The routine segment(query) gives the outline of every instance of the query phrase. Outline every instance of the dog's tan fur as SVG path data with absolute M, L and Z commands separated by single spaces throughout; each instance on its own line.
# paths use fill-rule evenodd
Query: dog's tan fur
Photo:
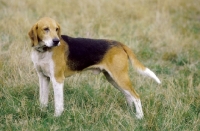
M 59 24 L 51 18 L 46 17 L 39 20 L 31 29 L 29 33 L 30 38 L 32 42 L 33 51 L 32 55 L 32 59 L 37 70 L 40 81 L 40 101 L 43 106 L 47 106 L 48 98 L 48 92 L 49 90 L 47 86 L 49 82 L 49 77 L 53 83 L 55 102 L 55 109 L 56 107 L 55 115 L 58 116 L 62 113 L 63 109 L 63 96 L 62 98 L 63 85 L 65 77 L 71 76 L 75 73 L 80 72 L 80 70 L 72 70 L 69 66 L 70 62 L 68 58 L 69 49 L 69 45 L 66 41 L 62 39 L 61 34 L 61 30 Z M 154 79 L 159 83 L 161 82 L 152 71 L 142 65 L 136 58 L 133 52 L 126 46 L 120 42 L 116 42 L 117 46 L 113 46 L 107 50 L 102 59 L 98 63 L 91 65 L 83 70 L 93 70 L 99 72 L 103 72 L 109 82 L 124 94 L 130 107 L 134 102 L 136 109 L 136 116 L 141 119 L 143 116 L 142 108 L 139 96 L 136 92 L 132 86 L 128 73 L 129 64 L 128 60 L 129 58 L 135 68 Z M 54 44 L 53 40 L 59 40 L 59 43 L 55 42 Z M 107 40 L 108 45 L 111 41 Z

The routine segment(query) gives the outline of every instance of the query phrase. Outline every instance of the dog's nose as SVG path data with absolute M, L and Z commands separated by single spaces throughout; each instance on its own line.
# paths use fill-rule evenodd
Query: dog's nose
M 56 46 L 57 46 L 60 40 L 58 38 L 54 38 L 53 41 L 53 45 Z

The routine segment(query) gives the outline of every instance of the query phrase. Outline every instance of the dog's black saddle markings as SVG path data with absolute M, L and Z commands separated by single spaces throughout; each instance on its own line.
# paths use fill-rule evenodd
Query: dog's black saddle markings
M 76 71 L 80 71 L 92 65 L 97 64 L 102 60 L 106 52 L 113 46 L 114 46 L 118 45 L 116 41 L 112 41 L 103 39 L 98 39 L 80 38 L 73 38 L 65 35 L 61 35 L 62 39 L 68 44 L 68 52 L 66 52 L 68 61 L 67 63 L 70 69 Z

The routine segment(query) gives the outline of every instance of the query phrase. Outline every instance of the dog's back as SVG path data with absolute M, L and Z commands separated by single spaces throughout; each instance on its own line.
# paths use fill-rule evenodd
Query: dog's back
M 119 44 L 117 42 L 109 40 L 102 39 L 98 39 L 80 38 L 76 38 L 70 37 L 66 35 L 61 35 L 62 39 L 65 41 L 68 46 L 68 49 L 66 53 L 68 61 L 67 63 L 71 70 L 75 70 L 80 71 L 92 65 L 97 64 L 101 61 L 108 50 L 114 46 L 119 46 Z

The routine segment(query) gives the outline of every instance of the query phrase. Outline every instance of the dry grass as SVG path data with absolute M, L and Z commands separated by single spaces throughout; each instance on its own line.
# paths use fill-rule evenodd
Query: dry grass
M 199 58 L 200 54 L 200 39 L 199 35 L 200 31 L 200 0 L 195 0 L 191 1 L 185 0 L 139 0 L 98 0 L 100 1 L 86 0 L 79 1 L 73 0 L 61 0 L 53 1 L 43 0 L 37 1 L 28 0 L 24 1 L 8 0 L 1 0 L 0 3 L 0 103 L 0 126 L 4 130 L 87 130 L 193 130 L 200 130 L 200 94 L 200 62 Z M 95 77 L 88 72 L 82 73 L 74 76 L 66 80 L 65 91 L 65 112 L 61 118 L 53 118 L 53 110 L 52 93 L 51 98 L 50 106 L 47 111 L 43 112 L 39 109 L 38 98 L 38 79 L 30 59 L 30 41 L 27 34 L 32 25 L 40 18 L 45 16 L 49 16 L 57 20 L 60 24 L 62 28 L 62 33 L 76 37 L 104 38 L 117 40 L 122 42 L 131 47 L 141 61 L 157 73 L 162 82 L 159 86 L 151 80 L 138 76 L 131 70 L 130 74 L 134 86 L 141 97 L 145 114 L 145 119 L 140 121 L 136 120 L 133 113 L 127 109 L 124 97 L 109 84 L 102 75 Z

